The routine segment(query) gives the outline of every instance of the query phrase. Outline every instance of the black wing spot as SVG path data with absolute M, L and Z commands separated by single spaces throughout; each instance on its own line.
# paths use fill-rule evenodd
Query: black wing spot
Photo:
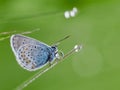
M 24 63 L 24 61 L 21 62 Z
M 33 48 L 38 48 L 36 46 Z
M 35 60 L 35 58 L 32 59 Z
M 28 61 L 26 61 L 27 64 L 31 62 L 29 59 Z
M 23 58 L 24 61 L 27 59 Z
M 36 55 L 39 56 L 39 54 Z
M 37 64 L 37 62 L 34 63 Z

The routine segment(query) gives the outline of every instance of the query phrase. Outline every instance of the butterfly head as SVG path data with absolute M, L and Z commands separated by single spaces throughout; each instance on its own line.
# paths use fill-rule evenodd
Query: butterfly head
M 53 45 L 52 47 L 51 45 L 52 51 L 53 52 L 57 53 L 58 51 L 57 45 Z
M 57 45 L 55 45 L 51 46 L 52 49 L 55 54 L 55 57 L 58 59 L 60 59 L 64 57 L 64 55 L 62 51 L 58 51 Z

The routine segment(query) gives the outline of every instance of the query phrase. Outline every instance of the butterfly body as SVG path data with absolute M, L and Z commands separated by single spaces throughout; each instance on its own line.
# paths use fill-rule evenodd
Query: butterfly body
M 20 66 L 25 69 L 30 71 L 34 71 L 41 68 L 47 64 L 49 62 L 53 62 L 56 58 L 57 51 L 58 51 L 56 46 L 50 46 L 42 42 L 36 40 L 32 38 L 17 34 L 16 35 L 12 35 L 11 38 L 10 42 L 11 44 L 12 49 L 16 57 L 16 59 Z

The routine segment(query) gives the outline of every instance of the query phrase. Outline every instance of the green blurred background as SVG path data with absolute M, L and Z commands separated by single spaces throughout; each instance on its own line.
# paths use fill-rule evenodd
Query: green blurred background
M 46 43 L 50 45 L 57 40 L 58 40 L 67 35 L 71 35 L 71 37 L 60 44 L 59 49 L 66 53 L 73 48 L 74 45 L 79 44 L 83 44 L 83 49 L 78 53 L 76 53 L 70 56 L 63 62 L 54 67 L 53 69 L 47 72 L 32 83 L 27 87 L 23 90 L 120 90 L 120 52 L 120 4 L 120 0 L 0 0 L 0 32 L 11 32 L 11 34 L 0 34 L 0 39 L 4 38 L 12 34 L 12 32 L 16 30 L 16 33 L 34 30 L 38 28 L 40 29 L 39 31 L 32 33 L 26 35 L 36 39 L 37 39 Z M 39 71 L 31 72 L 25 70 L 20 67 L 17 63 L 14 56 L 10 46 L 9 39 L 0 40 L 0 72 L 1 70 L 0 77 L 0 90 L 13 90 L 26 80 L 32 76 Z M 68 10 L 72 10 L 73 7 L 77 7 L 79 12 L 75 17 L 67 19 L 64 16 L 64 11 Z

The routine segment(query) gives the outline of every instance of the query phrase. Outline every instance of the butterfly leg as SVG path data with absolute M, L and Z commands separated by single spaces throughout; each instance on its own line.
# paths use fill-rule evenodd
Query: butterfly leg
M 52 64 L 49 60 L 48 62 L 49 66 L 52 66 Z

